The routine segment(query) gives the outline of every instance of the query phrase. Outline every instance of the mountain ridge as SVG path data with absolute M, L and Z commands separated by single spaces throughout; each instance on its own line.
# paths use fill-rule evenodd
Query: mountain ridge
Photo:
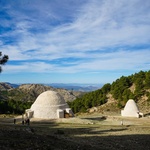
M 14 99 L 24 101 L 30 101 L 34 102 L 37 97 L 43 92 L 44 92 L 48 90 L 52 90 L 58 92 L 65 100 L 66 101 L 72 101 L 76 99 L 76 97 L 77 97 L 83 94 L 85 92 L 71 91 L 61 88 L 55 88 L 51 86 L 40 84 L 22 84 L 17 86 L 19 87 L 12 87 L 12 84 L 11 84 L 7 82 L 6 83 L 2 82 L 4 83 L 0 83 L 1 99 L 3 98 L 1 97 L 5 97 L 5 99 L 9 99 L 7 100 Z M 6 93 L 7 91 L 7 95 Z M 6 94 L 3 94 L 4 93 Z
M 16 88 L 22 85 L 27 84 L 38 84 L 52 87 L 57 88 L 62 88 L 67 90 L 71 90 L 84 92 L 88 92 L 96 90 L 102 87 L 104 85 L 102 84 L 92 84 L 76 83 L 18 83 L 17 85 L 17 83 L 1 82 L 0 83 L 4 83 L 9 85 L 14 88 Z

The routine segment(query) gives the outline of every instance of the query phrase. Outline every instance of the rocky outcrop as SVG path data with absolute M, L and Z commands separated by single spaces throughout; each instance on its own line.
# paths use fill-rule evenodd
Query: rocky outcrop
M 1 82 L 0 85 L 0 91 L 12 89 L 13 87 L 9 85 L 11 84 L 7 83 Z

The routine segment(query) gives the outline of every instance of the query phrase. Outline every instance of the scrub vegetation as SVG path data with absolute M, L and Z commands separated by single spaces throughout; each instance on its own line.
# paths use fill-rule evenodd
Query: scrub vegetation
M 100 106 L 107 103 L 109 100 L 109 96 L 111 93 L 112 99 L 113 97 L 117 104 L 116 108 L 117 107 L 119 109 L 123 108 L 128 100 L 133 98 L 136 102 L 140 101 L 142 97 L 145 97 L 145 101 L 146 101 L 148 105 L 150 102 L 150 71 L 141 71 L 138 73 L 136 73 L 127 77 L 123 76 L 118 79 L 111 84 L 109 83 L 105 84 L 102 88 L 95 91 L 89 92 L 83 94 L 82 92 L 80 96 L 76 96 L 75 100 L 68 101 L 69 106 L 71 107 L 74 113 L 85 112 L 86 112 L 91 108 Z M 4 113 L 6 114 L 10 113 L 21 114 L 26 110 L 24 109 L 30 108 L 31 105 L 35 100 L 39 94 L 46 90 L 52 89 L 50 88 L 52 87 L 47 87 L 40 85 L 22 85 L 18 88 L 14 88 L 6 87 L 9 89 L 6 89 L 0 90 L 0 113 Z M 75 94 L 68 91 L 62 90 L 62 93 L 69 96 L 65 99 L 71 98 L 75 98 Z M 61 94 L 61 89 L 59 89 L 59 90 Z M 32 86 L 32 90 L 30 90 L 31 88 Z
M 75 113 L 82 112 L 86 112 L 87 110 L 87 109 L 105 104 L 108 100 L 107 94 L 111 94 L 113 97 L 117 102 L 117 107 L 119 108 L 123 108 L 128 100 L 130 99 L 134 99 L 137 103 L 141 98 L 142 96 L 146 96 L 146 99 L 149 103 L 150 101 L 150 71 L 145 71 L 147 72 L 141 71 L 139 72 L 127 77 L 123 76 L 118 79 L 111 84 L 108 83 L 103 86 L 102 88 L 95 91 L 84 94 L 82 97 L 78 98 L 72 102 L 70 102 L 68 103 L 74 112 Z

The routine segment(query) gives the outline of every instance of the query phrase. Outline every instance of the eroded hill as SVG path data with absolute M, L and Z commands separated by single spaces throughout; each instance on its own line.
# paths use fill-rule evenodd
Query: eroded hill
M 26 101 L 30 101 L 34 102 L 37 97 L 43 92 L 48 90 L 52 90 L 58 92 L 65 100 L 66 101 L 71 101 L 75 100 L 77 96 L 79 96 L 84 92 L 77 92 L 73 91 L 75 92 L 70 91 L 60 88 L 53 88 L 53 87 L 40 84 L 23 84 L 16 88 L 11 87 L 8 83 L 0 83 L 0 88 L 1 94 L 0 92 L 1 98 L 1 100 L 9 100 L 14 99 L 12 100 Z

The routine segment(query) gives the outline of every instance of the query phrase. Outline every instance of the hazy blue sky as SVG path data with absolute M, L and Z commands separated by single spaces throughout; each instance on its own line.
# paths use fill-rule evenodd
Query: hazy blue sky
M 146 71 L 150 69 L 150 0 L 0 0 L 0 51 L 5 54 L 9 55 L 10 61 L 3 67 L 3 71 L 0 75 L 0 82 L 25 83 L 105 83 L 111 82 L 110 83 L 123 75 L 125 76 L 133 74 L 141 70 Z

